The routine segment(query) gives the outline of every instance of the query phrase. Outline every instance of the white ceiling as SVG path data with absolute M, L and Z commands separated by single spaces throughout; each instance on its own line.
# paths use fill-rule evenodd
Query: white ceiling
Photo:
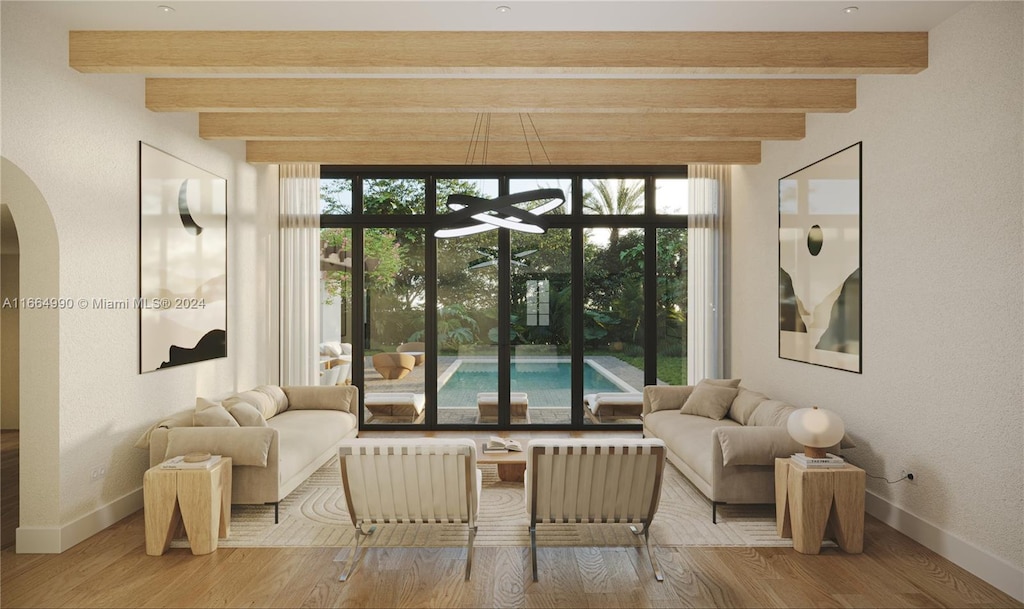
M 69 1 L 31 1 L 40 16 L 71 29 L 150 30 L 487 30 L 613 31 L 929 31 L 970 2 L 922 1 L 844 0 L 840 2 L 800 1 L 720 1 L 526 0 L 457 0 L 269 1 L 233 0 Z M 162 3 L 177 9 L 167 14 L 157 8 Z M 853 4 L 860 9 L 848 15 L 841 9 Z M 496 6 L 509 5 L 511 12 L 498 13 Z M 4 0 L 0 7 L 15 3 Z

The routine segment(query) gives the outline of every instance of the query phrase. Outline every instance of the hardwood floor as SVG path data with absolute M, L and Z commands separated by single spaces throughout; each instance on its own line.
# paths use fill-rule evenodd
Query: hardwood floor
M 643 548 L 539 548 L 539 582 L 532 582 L 528 547 L 476 547 L 471 582 L 464 582 L 464 548 L 372 548 L 364 551 L 353 577 L 346 584 L 336 581 L 344 565 L 334 561 L 340 548 L 222 548 L 206 556 L 192 556 L 188 549 L 172 549 L 159 558 L 145 555 L 144 517 L 141 510 L 60 555 L 18 555 L 10 548 L 0 551 L 0 607 L 19 607 L 693 607 L 1024 607 L 1015 600 L 870 516 L 866 518 L 864 554 L 850 555 L 828 547 L 818 556 L 800 554 L 789 548 L 656 547 L 656 553 L 666 581 L 656 582 Z M 376 432 L 366 436 L 403 435 L 395 432 Z M 533 437 L 552 434 L 536 432 L 524 435 Z
M 19 430 L 3 430 L 0 434 L 0 548 L 12 547 L 15 542 L 16 529 L 19 521 Z
M 471 582 L 464 582 L 463 548 L 371 549 L 365 551 L 350 582 L 337 582 L 343 564 L 334 562 L 339 548 L 222 548 L 206 556 L 194 556 L 186 549 L 172 549 L 160 558 L 145 555 L 144 518 L 141 510 L 60 555 L 17 555 L 10 548 L 0 552 L 0 603 L 4 607 L 821 607 L 1020 607 L 1024 606 L 970 574 L 875 519 L 867 517 L 864 554 L 850 555 L 828 548 L 819 555 L 803 555 L 786 548 L 657 547 L 656 553 L 666 577 L 664 583 L 656 583 L 642 548 L 540 548 L 538 583 L 532 583 L 528 547 L 477 547 Z

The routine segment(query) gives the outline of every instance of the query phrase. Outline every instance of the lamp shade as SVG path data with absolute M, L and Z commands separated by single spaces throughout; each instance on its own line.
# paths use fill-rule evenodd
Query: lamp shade
M 808 455 L 817 454 L 824 457 L 824 449 L 838 444 L 844 435 L 844 425 L 840 417 L 834 412 L 816 407 L 796 409 L 789 417 L 787 423 L 788 432 L 794 440 L 805 446 Z

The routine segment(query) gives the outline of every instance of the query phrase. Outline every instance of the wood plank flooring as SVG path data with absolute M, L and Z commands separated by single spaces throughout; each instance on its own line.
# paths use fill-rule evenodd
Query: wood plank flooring
M 159 558 L 145 555 L 143 514 L 138 512 L 60 555 L 16 555 L 11 548 L 0 551 L 0 603 L 6 607 L 762 607 L 1023 607 L 1011 598 L 871 517 L 867 518 L 864 554 L 850 555 L 828 548 L 817 556 L 799 554 L 788 548 L 657 547 L 656 551 L 666 582 L 656 583 L 643 548 L 539 548 L 539 582 L 532 582 L 528 547 L 476 547 L 471 582 L 464 582 L 464 548 L 372 548 L 365 551 L 350 582 L 337 582 L 343 564 L 334 562 L 339 548 L 222 548 L 206 556 L 192 556 L 188 549 L 172 549 Z
M 553 607 L 1024 607 L 1012 598 L 870 516 L 866 518 L 864 554 L 850 555 L 828 547 L 819 555 L 803 555 L 787 548 L 656 547 L 656 553 L 666 581 L 656 582 L 643 548 L 540 547 L 538 554 L 540 582 L 533 582 L 528 547 L 476 547 L 471 582 L 464 582 L 464 548 L 372 548 L 364 551 L 352 579 L 345 583 L 336 581 L 344 563 L 334 562 L 340 548 L 222 548 L 206 556 L 193 556 L 188 549 L 172 549 L 159 558 L 145 555 L 144 519 L 141 510 L 59 555 L 18 555 L 10 548 L 0 551 L 0 607 L 17 607 Z

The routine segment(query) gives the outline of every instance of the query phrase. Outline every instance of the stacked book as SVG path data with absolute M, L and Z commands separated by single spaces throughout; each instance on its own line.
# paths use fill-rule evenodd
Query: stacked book
M 186 461 L 186 457 L 182 456 L 174 457 L 160 464 L 160 468 L 165 469 L 210 469 L 220 461 L 221 455 L 212 455 L 201 461 Z
M 502 438 L 495 436 L 491 436 L 488 441 L 483 444 L 483 453 L 496 453 L 521 452 L 523 448 L 520 442 L 509 438 Z
M 844 466 L 845 462 L 843 458 L 827 452 L 825 458 L 812 458 L 808 457 L 803 453 L 796 453 L 791 456 L 792 462 L 797 464 L 804 468 L 810 469 L 817 468 L 840 468 Z

